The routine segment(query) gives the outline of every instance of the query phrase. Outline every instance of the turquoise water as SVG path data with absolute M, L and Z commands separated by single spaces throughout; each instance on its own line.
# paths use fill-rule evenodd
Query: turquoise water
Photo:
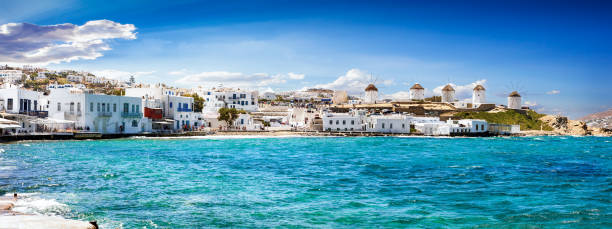
M 373 228 L 511 228 L 524 226 L 538 228 L 612 228 L 612 138 L 584 137 L 474 138 L 414 138 L 374 137 L 368 138 L 348 138 L 134 139 L 91 141 L 27 142 L 0 146 L 0 194 L 23 193 L 24 198 L 17 206 L 17 210 L 87 220 L 96 220 L 105 228 L 144 228 L 260 227 Z

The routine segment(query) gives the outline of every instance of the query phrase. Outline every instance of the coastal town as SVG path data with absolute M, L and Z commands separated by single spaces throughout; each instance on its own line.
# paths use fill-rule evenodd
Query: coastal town
M 583 123 L 565 119 L 564 123 L 559 124 L 561 117 L 541 115 L 522 104 L 522 97 L 516 90 L 507 95 L 507 104 L 487 103 L 487 89 L 482 85 L 474 85 L 471 101 L 455 99 L 455 90 L 451 84 L 444 86 L 439 95 L 425 98 L 425 88 L 416 82 L 409 90 L 409 97 L 397 100 L 381 99 L 375 84 L 371 83 L 364 88 L 363 96 L 348 95 L 346 91 L 315 88 L 298 91 L 281 92 L 248 90 L 217 85 L 207 88 L 202 85 L 190 89 L 170 87 L 164 84 L 139 84 L 133 76 L 127 81 L 114 80 L 96 76 L 90 73 L 70 70 L 57 71 L 29 66 L 18 67 L 2 66 L 0 72 L 2 83 L 0 90 L 0 127 L 3 140 L 46 139 L 71 139 L 104 138 L 130 136 L 169 136 L 223 134 L 280 134 L 359 136 L 400 135 L 444 136 L 489 136 L 537 134 L 608 135 L 610 130 L 589 128 Z M 491 117 L 499 114 L 509 115 L 521 118 L 498 121 Z

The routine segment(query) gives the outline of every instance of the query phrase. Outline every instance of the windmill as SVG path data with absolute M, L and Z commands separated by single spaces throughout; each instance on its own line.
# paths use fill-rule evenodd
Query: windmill
M 507 84 L 503 93 L 503 96 L 507 96 L 507 100 L 508 100 L 507 104 L 508 108 L 513 109 L 521 109 L 522 107 L 522 99 L 521 94 L 523 95 L 527 94 L 527 93 L 519 83 L 515 82 L 510 82 L 508 86 Z

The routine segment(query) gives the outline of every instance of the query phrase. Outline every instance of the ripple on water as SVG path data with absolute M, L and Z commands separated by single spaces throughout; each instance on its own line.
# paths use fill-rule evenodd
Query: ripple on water
M 459 139 L 403 138 L 382 138 L 255 138 L 139 139 L 96 141 L 32 142 L 2 146 L 0 172 L 9 171 L 10 177 L 0 176 L 0 192 L 36 192 L 19 203 L 19 209 L 40 214 L 54 214 L 72 218 L 98 221 L 103 228 L 130 228 L 269 227 L 416 228 L 492 228 L 513 225 L 517 227 L 568 227 L 601 228 L 610 224 L 612 173 L 611 146 L 606 138 L 541 137 L 531 138 L 463 138 Z

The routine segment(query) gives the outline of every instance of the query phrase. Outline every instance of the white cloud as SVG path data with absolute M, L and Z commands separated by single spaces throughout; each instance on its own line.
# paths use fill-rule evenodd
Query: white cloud
M 200 85 L 207 87 L 214 87 L 220 84 L 228 87 L 245 88 L 257 88 L 266 87 L 274 85 L 280 85 L 286 83 L 288 76 L 281 74 L 272 75 L 265 73 L 246 74 L 238 72 L 216 71 L 214 72 L 203 72 L 196 74 L 191 74 L 183 77 L 176 81 L 178 84 L 195 86 Z
M 124 80 L 128 80 L 130 76 L 134 76 L 136 78 L 143 76 L 151 75 L 152 74 L 156 72 L 154 71 L 140 72 L 130 72 L 112 69 L 107 69 L 103 70 L 95 71 L 91 72 L 91 73 L 99 77 L 104 77 L 110 79 Z
M 538 103 L 536 102 L 529 101 L 525 101 L 524 104 L 525 106 L 534 107 L 538 106 Z
M 288 72 L 288 77 L 291 79 L 296 80 L 300 80 L 304 79 L 305 75 L 303 74 L 299 74 L 291 72 L 289 74 Z
M 545 94 L 552 95 L 560 94 L 560 90 L 553 90 L 548 92 Z
M 358 69 L 351 69 L 344 75 L 340 76 L 334 81 L 330 83 L 324 84 L 318 84 L 313 87 L 318 88 L 324 88 L 336 90 L 344 90 L 351 94 L 359 94 L 363 92 L 366 87 L 370 82 L 370 76 L 365 72 Z M 377 82 L 376 85 L 378 87 L 381 85 L 391 85 L 392 80 L 382 80 L 384 81 Z
M 112 49 L 106 42 L 111 39 L 136 39 L 135 26 L 131 24 L 122 24 L 107 20 L 87 21 L 84 25 L 76 25 L 68 23 L 62 24 L 42 26 L 26 23 L 9 23 L 0 25 L 0 63 L 15 64 L 32 64 L 45 65 L 51 63 L 69 62 L 74 60 L 85 59 L 95 59 L 102 56 L 102 52 Z
M 409 91 L 399 91 L 392 94 L 386 95 L 384 95 L 380 96 L 384 99 L 391 99 L 396 101 L 401 100 L 409 100 L 410 98 Z
M 179 70 L 168 72 L 169 75 L 178 76 L 185 75 L 187 73 L 187 69 L 181 69 Z
M 458 85 L 451 83 L 450 84 L 455 90 L 455 98 L 459 100 L 463 100 L 470 99 L 472 98 L 472 94 L 474 87 L 478 85 L 482 85 L 485 86 L 487 80 L 486 79 L 482 79 L 465 85 Z M 445 84 L 437 87 L 433 89 L 434 96 L 435 95 L 441 95 L 442 93 L 442 88 L 447 85 Z

